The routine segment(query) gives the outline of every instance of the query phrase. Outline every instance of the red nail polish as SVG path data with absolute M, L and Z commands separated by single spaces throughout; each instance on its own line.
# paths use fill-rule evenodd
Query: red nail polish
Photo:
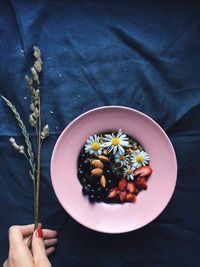
M 36 236 L 39 238 L 43 238 L 43 233 L 41 228 L 38 228 L 36 231 Z

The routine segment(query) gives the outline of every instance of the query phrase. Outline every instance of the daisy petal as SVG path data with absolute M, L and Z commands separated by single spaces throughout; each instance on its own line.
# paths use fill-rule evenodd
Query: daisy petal
M 116 154 L 117 148 L 117 146 L 114 146 L 113 153 L 114 154 Z
M 127 141 L 122 141 L 121 140 L 120 145 L 127 147 L 129 144 L 129 142 Z
M 120 154 L 124 154 L 125 150 L 124 149 L 121 145 L 118 145 L 118 147 Z

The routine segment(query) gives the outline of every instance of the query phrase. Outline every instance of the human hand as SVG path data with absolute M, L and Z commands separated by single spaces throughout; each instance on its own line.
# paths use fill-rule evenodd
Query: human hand
M 9 253 L 8 258 L 2 267 L 52 267 L 47 257 L 49 255 L 55 250 L 55 245 L 57 242 L 57 232 L 52 230 L 46 229 L 41 230 L 41 224 L 35 232 L 33 223 L 32 225 L 20 226 L 11 226 L 9 230 Z M 32 243 L 31 241 L 32 238 Z

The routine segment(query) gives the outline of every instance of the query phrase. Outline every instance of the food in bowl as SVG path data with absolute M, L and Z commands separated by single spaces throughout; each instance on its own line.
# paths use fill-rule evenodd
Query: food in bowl
M 95 202 L 116 203 L 135 202 L 138 194 L 143 190 L 147 190 L 148 184 L 147 186 L 148 179 L 152 172 L 150 165 L 150 158 L 145 149 L 135 138 L 125 133 L 120 129 L 117 131 L 111 131 L 95 134 L 93 136 L 89 136 L 82 148 L 79 154 L 77 166 L 77 175 L 82 187 L 82 194 L 87 197 L 91 203 Z

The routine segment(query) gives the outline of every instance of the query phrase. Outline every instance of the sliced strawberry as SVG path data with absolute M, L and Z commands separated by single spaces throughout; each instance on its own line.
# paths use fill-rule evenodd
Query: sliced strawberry
M 134 171 L 134 175 L 136 176 L 140 175 L 141 177 L 145 177 L 151 175 L 151 174 L 153 170 L 148 166 L 144 166 L 140 168 L 139 168 Z
M 132 193 L 136 193 L 136 188 L 134 183 L 132 182 L 128 182 L 127 185 L 127 187 L 126 187 L 129 192 Z
M 125 199 L 126 202 L 135 202 L 136 200 L 136 195 L 135 195 L 131 193 L 127 193 Z
M 110 191 L 109 195 L 106 197 L 111 198 L 115 198 L 118 194 L 119 193 L 119 189 L 117 188 L 112 188 Z
M 119 189 L 122 191 L 126 189 L 127 181 L 126 179 L 121 179 L 119 182 Z
M 126 190 L 122 191 L 119 191 L 119 196 L 121 201 L 123 202 L 125 200 L 126 194 Z
M 135 181 L 135 184 L 138 189 L 142 189 L 147 190 L 147 185 L 146 181 L 144 177 L 140 177 L 136 179 L 138 180 Z

